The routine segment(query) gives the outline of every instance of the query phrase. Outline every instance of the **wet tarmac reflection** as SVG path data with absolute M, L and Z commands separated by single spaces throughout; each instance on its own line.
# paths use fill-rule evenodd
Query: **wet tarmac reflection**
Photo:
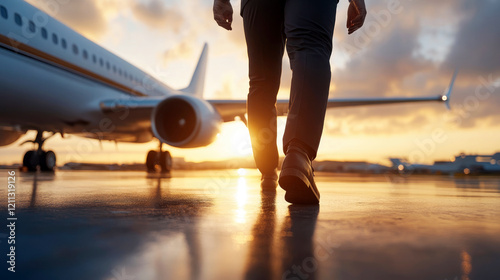
M 177 171 L 170 177 L 149 176 L 141 172 L 116 172 L 59 171 L 54 174 L 17 174 L 16 193 L 16 275 L 6 274 L 6 268 L 0 273 L 2 279 L 294 279 L 499 279 L 500 273 L 500 178 L 490 177 L 462 178 L 436 177 L 344 176 L 318 173 L 317 179 L 322 193 L 321 206 L 300 206 L 287 204 L 283 199 L 283 190 L 260 191 L 258 171 L 248 169 L 245 176 L 235 170 L 224 171 Z M 8 235 L 0 231 L 1 262 L 5 263 Z M 7 207 L 2 202 L 0 210 L 6 219 Z M 0 197 L 6 197 L 7 188 L 0 188 Z M 7 173 L 1 171 L 0 180 L 6 181 Z

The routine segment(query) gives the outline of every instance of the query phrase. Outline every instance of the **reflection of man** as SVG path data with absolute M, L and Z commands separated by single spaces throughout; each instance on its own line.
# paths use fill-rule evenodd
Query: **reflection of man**
M 245 279 L 278 279 L 273 274 L 273 265 L 276 258 L 275 241 L 276 208 L 276 188 L 272 189 L 263 189 L 261 192 L 261 208 L 252 230 L 252 239 L 249 245 L 245 276 Z
M 276 169 L 278 165 L 278 152 L 276 144 L 276 98 L 279 88 L 283 55 L 285 46 L 290 60 L 292 76 L 289 111 L 283 141 L 285 156 L 278 184 L 286 191 L 285 199 L 291 203 L 315 204 L 319 202 L 319 193 L 314 182 L 311 162 L 316 156 L 322 132 L 331 76 L 329 60 L 332 52 L 332 41 L 337 3 L 335 0 L 242 0 L 241 9 L 249 59 L 249 69 L 250 87 L 247 104 L 248 122 L 256 164 L 262 175 L 262 187 L 276 187 L 277 181 Z M 365 0 L 352 0 L 348 9 L 347 29 L 350 34 L 362 26 L 366 15 Z M 214 0 L 214 19 L 222 27 L 230 31 L 233 11 L 229 0 Z

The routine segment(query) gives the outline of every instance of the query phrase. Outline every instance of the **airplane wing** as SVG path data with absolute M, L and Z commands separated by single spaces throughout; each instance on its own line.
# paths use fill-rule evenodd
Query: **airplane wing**
M 450 109 L 449 100 L 450 102 L 450 97 L 457 74 L 458 74 L 458 70 L 456 70 L 451 80 L 449 87 L 444 95 L 439 95 L 423 97 L 391 97 L 369 98 L 337 98 L 329 99 L 328 102 L 327 108 L 334 108 L 358 106 L 375 105 L 402 103 L 429 102 L 431 101 L 444 102 L 447 108 Z M 206 100 L 213 106 L 214 106 L 224 121 L 233 121 L 235 117 L 239 117 L 243 120 L 245 120 L 244 116 L 246 113 L 246 100 Z M 276 108 L 278 116 L 285 116 L 288 112 L 289 104 L 289 100 L 277 100 Z
M 328 109 L 333 108 L 350 107 L 355 106 L 378 105 L 401 103 L 429 102 L 431 101 L 444 102 L 448 105 L 449 98 L 445 95 L 435 95 L 437 96 L 421 97 L 398 97 L 376 98 L 347 98 L 343 99 L 337 98 L 329 99 L 327 107 Z M 224 121 L 233 121 L 235 117 L 243 118 L 246 113 L 246 100 L 207 100 L 218 112 Z M 289 100 L 277 100 L 276 107 L 278 116 L 284 116 L 288 113 L 289 105 Z

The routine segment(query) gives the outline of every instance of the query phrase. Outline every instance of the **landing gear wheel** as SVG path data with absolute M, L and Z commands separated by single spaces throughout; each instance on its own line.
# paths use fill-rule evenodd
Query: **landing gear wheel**
M 41 156 L 40 159 L 40 167 L 41 171 L 49 172 L 53 172 L 56 166 L 56 156 L 54 152 L 52 151 L 44 151 Z
M 30 172 L 37 172 L 38 158 L 36 151 L 32 150 L 31 150 L 27 152 L 26 152 L 23 159 L 23 166 L 26 167 L 27 171 Z
M 53 172 L 56 166 L 56 157 L 54 151 L 43 151 L 43 143 L 50 138 L 55 135 L 54 131 L 50 136 L 44 138 L 43 135 L 44 131 L 38 130 L 35 140 L 28 140 L 20 144 L 32 143 L 38 145 L 38 149 L 28 151 L 24 156 L 23 161 L 23 165 L 22 170 L 26 170 L 30 172 L 36 172 L 39 165 L 41 171 L 49 172 Z
M 169 173 L 172 169 L 172 157 L 169 151 L 162 151 L 160 155 L 160 162 L 161 172 L 164 173 Z
M 147 155 L 146 160 L 146 168 L 148 173 L 155 173 L 159 171 L 164 175 L 168 175 L 169 176 L 172 169 L 173 163 L 172 157 L 170 152 L 162 150 L 163 143 L 160 141 L 158 150 L 150 150 Z
M 146 164 L 147 172 L 156 172 L 156 168 L 158 155 L 158 152 L 152 150 L 148 152 L 146 160 Z

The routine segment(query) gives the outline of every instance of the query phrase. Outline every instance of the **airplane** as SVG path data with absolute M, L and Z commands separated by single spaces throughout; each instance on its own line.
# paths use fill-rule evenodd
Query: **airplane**
M 205 100 L 203 96 L 208 50 L 205 44 L 189 85 L 182 89 L 174 89 L 83 36 L 25 1 L 1 1 L 0 9 L 0 147 L 14 143 L 29 130 L 38 131 L 35 139 L 27 141 L 37 144 L 37 149 L 26 152 L 23 159 L 23 168 L 29 171 L 53 171 L 56 166 L 55 152 L 43 150 L 44 141 L 58 133 L 63 137 L 68 134 L 94 139 L 121 142 L 146 143 L 156 138 L 161 142 L 158 149 L 147 152 L 146 165 L 148 171 L 160 170 L 168 173 L 172 168 L 172 158 L 169 152 L 162 149 L 163 144 L 180 148 L 190 148 L 206 146 L 213 142 L 220 129 L 222 123 L 239 119 L 246 123 L 246 100 Z M 328 99 L 328 108 L 399 103 L 436 101 L 443 102 L 449 107 L 450 94 L 456 77 L 456 72 L 445 95 L 419 97 L 402 97 L 343 99 Z M 279 116 L 285 116 L 288 110 L 288 100 L 277 100 L 276 107 Z M 51 133 L 49 137 L 44 137 L 44 132 Z

